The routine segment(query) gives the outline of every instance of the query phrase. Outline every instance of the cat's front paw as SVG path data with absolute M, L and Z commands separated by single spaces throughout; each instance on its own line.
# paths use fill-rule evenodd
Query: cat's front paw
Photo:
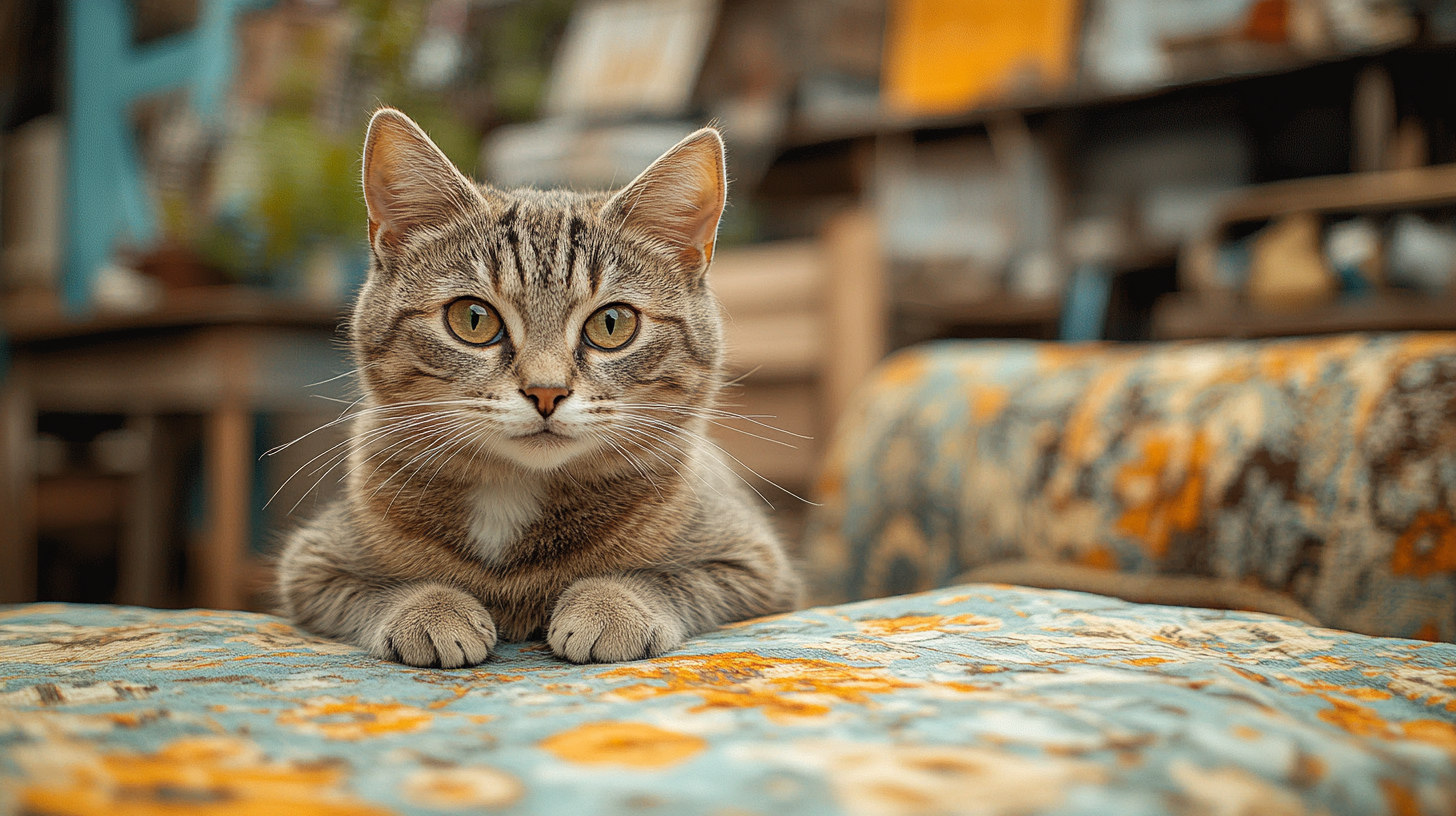
M 462 591 L 437 584 L 428 584 L 405 591 L 387 610 L 369 650 L 374 656 L 419 667 L 455 668 L 479 664 L 487 658 L 497 639 L 496 627 L 490 614 L 476 598 Z
M 661 601 L 621 580 L 608 577 L 579 579 L 562 594 L 552 615 L 547 640 L 556 656 L 576 663 L 625 661 L 654 656 L 677 646 L 685 639 L 685 632 L 681 621 L 669 611 L 661 608 Z

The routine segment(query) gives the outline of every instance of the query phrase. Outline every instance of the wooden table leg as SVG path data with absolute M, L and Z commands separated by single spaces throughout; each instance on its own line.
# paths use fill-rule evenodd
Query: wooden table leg
M 250 492 L 253 461 L 253 416 L 245 406 L 238 404 L 223 404 L 206 418 L 204 458 L 207 481 L 207 535 L 200 552 L 195 584 L 200 605 L 212 608 L 243 609 L 249 539 Z
M 162 513 L 158 506 L 160 499 L 160 468 L 164 465 L 157 454 L 157 418 L 151 415 L 141 415 L 128 418 L 127 429 L 139 436 L 146 453 L 144 466 L 130 476 L 126 512 L 118 558 L 117 603 L 156 606 L 161 602 L 162 584 L 166 569 L 166 551 Z
M 35 494 L 34 447 L 37 433 L 35 408 L 28 389 L 25 369 L 17 363 L 0 383 L 0 603 L 18 603 L 34 601 L 37 595 L 37 544 L 34 520 Z

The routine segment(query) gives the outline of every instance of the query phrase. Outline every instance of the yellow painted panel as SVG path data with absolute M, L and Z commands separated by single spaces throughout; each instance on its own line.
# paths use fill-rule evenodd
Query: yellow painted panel
M 884 99 L 890 112 L 905 115 L 950 113 L 973 108 L 999 96 L 1053 91 L 1065 85 L 1073 75 L 1080 0 L 892 0 L 884 70 Z

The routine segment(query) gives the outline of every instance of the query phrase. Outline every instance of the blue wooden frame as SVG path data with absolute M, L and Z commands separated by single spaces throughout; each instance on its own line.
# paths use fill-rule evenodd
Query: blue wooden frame
M 97 273 L 110 257 L 117 239 L 123 235 L 140 246 L 155 240 L 157 228 L 153 205 L 143 183 L 129 117 L 131 105 L 140 98 L 176 87 L 187 88 L 191 103 L 205 123 L 217 124 L 233 70 L 235 17 L 242 11 L 267 4 L 270 0 L 201 0 L 196 29 L 139 47 L 133 45 L 133 21 L 127 0 L 69 0 L 66 6 L 67 56 L 69 102 L 65 264 L 62 273 L 62 301 L 75 314 L 89 309 Z

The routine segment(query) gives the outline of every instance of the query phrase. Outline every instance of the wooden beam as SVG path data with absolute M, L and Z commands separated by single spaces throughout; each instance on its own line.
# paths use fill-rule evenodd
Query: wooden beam
M 824 373 L 825 428 L 832 428 L 853 391 L 885 353 L 887 348 L 887 317 L 883 254 L 880 247 L 875 217 L 867 210 L 857 209 L 840 213 L 828 221 L 822 235 L 825 290 L 827 299 L 828 325 L 824 355 Z
M 37 549 L 34 520 L 35 514 L 35 494 L 34 449 L 37 433 L 35 408 L 27 387 L 28 372 L 24 364 L 17 362 L 0 382 L 0 603 L 20 603 L 34 601 L 37 596 Z
M 1215 223 L 1219 229 L 1233 223 L 1264 220 L 1297 212 L 1352 212 L 1446 205 L 1456 203 L 1456 163 L 1400 170 L 1357 173 L 1293 180 L 1249 187 L 1238 193 L 1221 208 Z

